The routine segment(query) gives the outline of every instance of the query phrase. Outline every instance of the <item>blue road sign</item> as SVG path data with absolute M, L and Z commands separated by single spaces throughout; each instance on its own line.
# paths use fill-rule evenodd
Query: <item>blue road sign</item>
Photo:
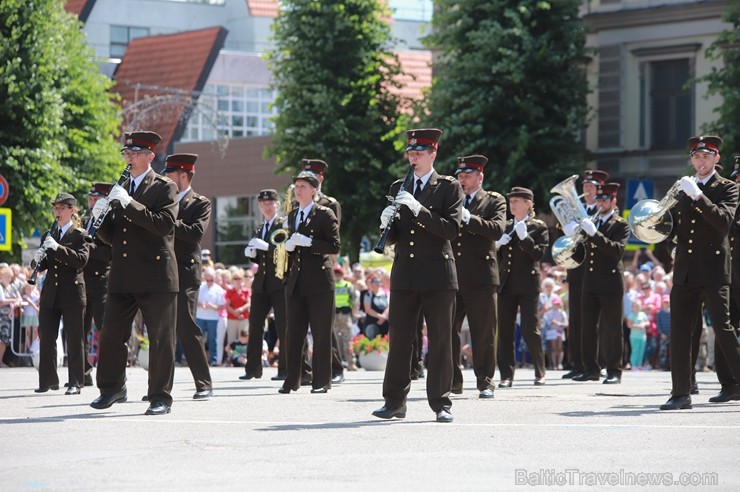
M 12 240 L 11 236 L 12 224 L 12 211 L 8 208 L 0 208 L 0 251 L 12 251 Z
M 625 209 L 630 209 L 638 202 L 642 200 L 654 198 L 654 182 L 651 180 L 628 179 L 626 183 L 626 192 L 625 199 L 626 197 Z

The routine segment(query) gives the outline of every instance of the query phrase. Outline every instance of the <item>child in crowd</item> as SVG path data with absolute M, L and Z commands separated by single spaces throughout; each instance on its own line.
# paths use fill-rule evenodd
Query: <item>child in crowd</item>
M 230 343 L 225 349 L 229 357 L 231 364 L 235 367 L 245 367 L 247 359 L 247 349 L 249 332 L 248 329 L 241 329 L 238 339 Z
M 636 299 L 632 303 L 632 311 L 627 318 L 627 324 L 630 329 L 630 338 L 631 352 L 630 363 L 633 370 L 638 370 L 642 367 L 647 338 L 646 331 L 650 324 L 647 314 L 642 309 L 642 305 L 641 301 Z
M 659 335 L 659 356 L 661 368 L 666 371 L 670 369 L 669 349 L 670 343 L 670 295 L 662 295 L 662 305 L 661 309 L 656 316 L 656 322 Z
M 31 346 L 34 340 L 38 337 L 39 313 L 39 306 L 40 294 L 35 285 L 25 284 L 22 293 L 23 307 L 21 319 L 21 326 L 25 334 L 25 352 L 30 352 Z
M 565 331 L 568 325 L 568 317 L 563 308 L 561 298 L 557 296 L 553 296 L 550 302 L 550 306 L 543 317 L 546 338 L 551 366 L 552 369 L 563 370 L 562 366 L 564 354 L 563 349 L 563 342 L 565 338 Z

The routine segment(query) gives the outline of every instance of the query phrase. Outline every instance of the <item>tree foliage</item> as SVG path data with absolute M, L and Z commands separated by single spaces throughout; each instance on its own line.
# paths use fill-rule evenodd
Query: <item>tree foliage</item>
M 401 155 L 394 146 L 399 133 L 398 124 L 399 99 L 391 89 L 395 86 L 394 77 L 399 73 L 398 62 L 390 50 L 390 29 L 386 20 L 390 15 L 380 0 L 321 1 L 309 0 L 281 1 L 281 13 L 274 24 L 275 48 L 268 57 L 278 95 L 275 103 L 278 109 L 275 133 L 268 152 L 277 157 L 278 172 L 297 171 L 302 158 L 321 158 L 329 164 L 323 188 L 326 193 L 338 199 L 342 207 L 342 250 L 356 260 L 361 237 L 367 233 L 377 233 L 379 212 L 385 204 L 385 196 L 391 181 L 403 174 L 399 162 Z
M 10 191 L 9 199 L 4 206 L 13 209 L 13 255 L 4 255 L 8 259 L 19 259 L 22 237 L 29 234 L 35 227 L 46 228 L 51 220 L 49 202 L 60 190 L 72 193 L 80 200 L 94 180 L 112 180 L 120 172 L 121 163 L 115 138 L 119 127 L 117 108 L 108 92 L 110 81 L 99 71 L 78 20 L 65 12 L 61 0 L 2 0 L 0 8 L 0 171 L 8 180 Z
M 715 41 L 707 49 L 705 53 L 708 59 L 720 62 L 720 66 L 712 68 L 710 73 L 699 79 L 708 83 L 707 97 L 719 94 L 722 98 L 722 105 L 715 109 L 717 120 L 703 126 L 703 131 L 708 134 L 716 134 L 721 136 L 724 141 L 721 151 L 722 155 L 730 156 L 740 154 L 740 2 L 727 2 L 727 11 L 722 19 L 732 27 L 721 32 Z
M 437 52 L 434 68 L 434 77 L 426 120 L 428 125 L 443 129 L 437 171 L 451 172 L 454 167 L 453 157 L 481 153 L 490 158 L 485 185 L 489 189 L 505 192 L 512 186 L 524 186 L 534 190 L 536 202 L 542 204 L 552 186 L 569 175 L 583 171 L 586 148 L 579 138 L 586 124 L 588 87 L 585 70 L 588 54 L 585 45 L 585 27 L 578 15 L 580 0 L 545 1 L 541 0 L 441 0 L 436 3 L 432 34 L 424 42 Z

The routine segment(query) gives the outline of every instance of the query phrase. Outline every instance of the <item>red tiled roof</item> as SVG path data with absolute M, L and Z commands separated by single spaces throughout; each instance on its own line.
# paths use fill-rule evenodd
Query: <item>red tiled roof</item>
M 81 22 L 85 22 L 93 8 L 96 0 L 69 0 L 65 2 L 64 8 L 67 12 L 72 14 L 77 15 Z
M 127 109 L 124 124 L 132 130 L 136 129 L 156 131 L 163 137 L 157 149 L 157 153 L 167 152 L 170 144 L 180 138 L 187 122 L 180 120 L 186 105 L 181 101 L 176 101 L 178 95 L 184 96 L 185 104 L 191 91 L 201 91 L 204 87 L 214 63 L 227 35 L 227 30 L 221 27 L 135 39 L 129 44 L 124 57 L 114 76 L 115 84 L 113 90 L 121 95 L 122 106 Z M 146 111 L 153 106 L 145 104 L 156 96 L 157 111 Z M 138 112 L 131 109 L 138 108 Z
M 272 18 L 277 17 L 279 10 L 278 0 L 246 0 L 250 16 L 255 17 L 270 17 Z
M 415 100 L 420 99 L 424 97 L 423 90 L 431 87 L 432 81 L 432 53 L 429 51 L 410 51 L 408 52 L 397 52 L 401 70 L 404 73 L 396 79 L 401 83 L 401 89 L 391 89 L 405 98 Z

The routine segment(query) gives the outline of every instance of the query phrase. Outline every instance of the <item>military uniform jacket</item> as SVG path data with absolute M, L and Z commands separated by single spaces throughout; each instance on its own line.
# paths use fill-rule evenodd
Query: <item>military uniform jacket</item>
M 630 235 L 629 224 L 615 211 L 597 231 L 593 237 L 585 236 L 584 244 L 586 252 L 585 259 L 583 263 L 583 288 L 584 292 L 600 294 L 607 293 L 624 293 L 623 274 L 623 257 L 625 247 Z
M 706 285 L 729 284 L 731 267 L 730 242 L 728 238 L 738 202 L 738 188 L 735 183 L 715 173 L 705 185 L 698 185 L 704 193 L 696 202 L 681 192 L 678 201 L 670 211 L 674 221 L 672 235 L 677 241 L 674 269 L 674 284 Z
M 548 249 L 549 239 L 547 226 L 540 220 L 527 217 L 526 222 L 528 235 L 521 241 L 514 230 L 514 219 L 509 219 L 506 223 L 505 232 L 512 237 L 509 243 L 500 247 L 498 253 L 501 282 L 499 291 L 509 295 L 520 295 L 540 292 L 540 262 Z
M 107 292 L 112 293 L 176 292 L 179 288 L 177 263 L 174 249 L 175 221 L 178 214 L 178 192 L 176 184 L 164 176 L 158 175 L 151 168 L 132 196 L 133 200 L 124 210 L 114 203 L 114 209 L 106 217 L 98 232 L 101 239 L 111 245 L 112 249 L 111 267 Z M 129 186 L 128 182 L 123 184 L 125 189 Z
M 179 285 L 181 289 L 189 287 L 198 287 L 201 283 L 201 241 L 210 220 L 211 212 L 211 203 L 209 199 L 196 193 L 191 188 L 179 202 L 179 209 L 177 218 L 175 222 L 175 253 L 177 261 L 179 277 Z
M 471 203 L 469 209 L 471 216 L 468 224 L 461 223 L 461 228 L 456 239 L 452 241 L 452 247 L 454 252 L 459 286 L 461 290 L 483 286 L 499 286 L 499 273 L 495 243 L 502 235 L 506 224 L 506 202 L 503 196 L 498 193 L 480 190 Z
M 40 296 L 40 307 L 54 309 L 86 305 L 86 298 L 83 268 L 88 260 L 89 254 L 89 244 L 83 240 L 86 235 L 85 229 L 70 227 L 58 242 L 59 246 L 56 251 L 47 248 L 45 257 L 41 262 L 40 271 L 47 270 L 46 275 Z M 47 231 L 41 239 L 42 244 L 49 233 Z
M 459 235 L 463 194 L 459 182 L 452 177 L 439 175 L 435 170 L 417 198 L 422 207 L 417 218 L 406 206 L 401 206 L 397 215 L 391 226 L 387 241 L 387 245 L 395 245 L 395 255 L 391 275 L 391 290 L 437 291 L 458 289 L 457 273 L 451 243 Z M 398 180 L 390 186 L 390 195 L 395 197 L 404 181 Z
M 731 286 L 734 288 L 740 288 L 740 221 L 740 203 L 736 209 L 733 221 L 731 225 L 729 236 L 731 257 Z
M 336 199 L 332 197 L 319 192 L 319 199 L 315 202 L 330 209 L 333 211 L 337 219 L 339 226 L 341 227 L 342 212 L 340 203 Z
M 275 271 L 274 254 L 276 247 L 270 240 L 272 233 L 277 230 L 287 228 L 285 217 L 275 217 L 268 232 L 265 241 L 269 242 L 269 248 L 267 251 L 257 250 L 257 255 L 254 260 L 259 266 L 252 285 L 252 294 L 259 294 L 277 291 L 283 288 L 283 279 L 280 279 L 275 276 Z M 255 232 L 254 237 L 261 237 L 263 226 L 260 226 Z M 286 279 L 289 272 L 285 272 Z
M 111 249 L 109 245 L 100 240 L 96 234 L 89 248 L 89 258 L 83 270 L 85 283 L 86 292 L 91 293 L 100 293 L 107 291 L 107 278 L 109 270 L 111 257 Z M 82 224 L 87 224 L 92 216 L 89 213 L 82 218 Z
M 315 203 L 302 224 L 296 230 L 295 223 L 299 208 L 292 209 L 288 217 L 288 227 L 291 236 L 295 231 L 312 238 L 312 245 L 308 247 L 296 247 L 294 251 L 289 254 L 289 271 L 286 283 L 286 295 L 307 295 L 330 292 L 334 292 L 334 284 L 333 263 L 330 255 L 339 254 L 340 244 L 338 220 L 332 211 L 328 208 Z

